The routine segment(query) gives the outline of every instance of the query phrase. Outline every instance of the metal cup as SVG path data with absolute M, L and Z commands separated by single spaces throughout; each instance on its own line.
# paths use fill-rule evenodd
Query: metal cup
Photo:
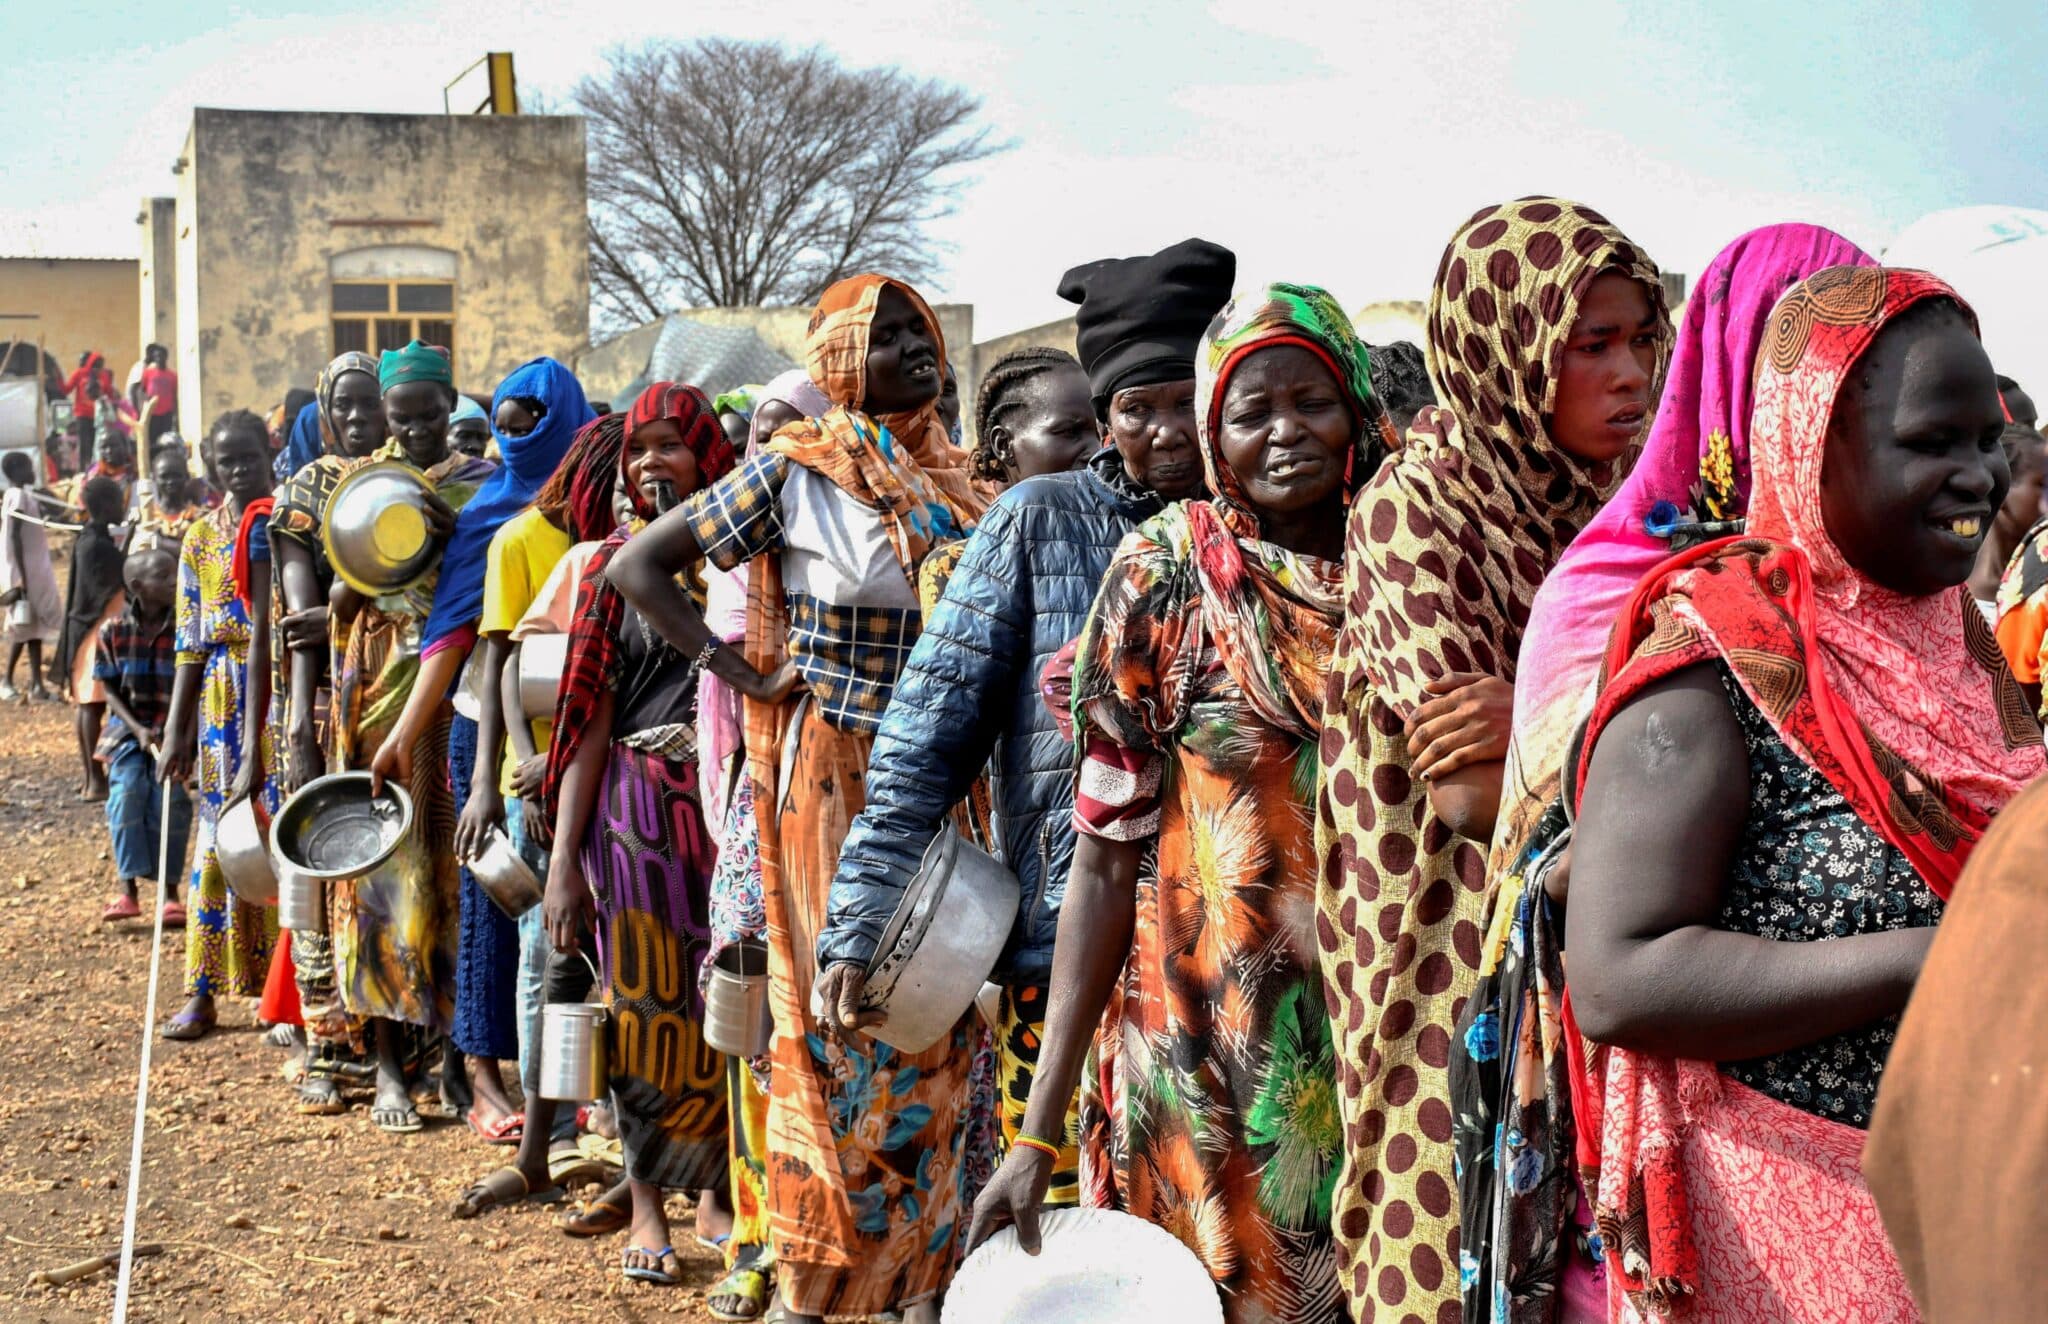
M 773 1039 L 773 1023 L 769 1000 L 768 947 L 759 941 L 743 941 L 729 945 L 719 953 L 708 976 L 705 993 L 704 1039 L 715 1051 L 749 1060 L 768 1051 Z
M 277 907 L 279 928 L 293 932 L 326 933 L 328 928 L 325 900 L 325 882 L 288 867 L 278 869 Z
M 603 1003 L 551 1003 L 544 1006 L 538 1086 L 542 1098 L 567 1102 L 591 1102 L 607 1096 L 609 1083 L 606 1024 L 609 1013 Z

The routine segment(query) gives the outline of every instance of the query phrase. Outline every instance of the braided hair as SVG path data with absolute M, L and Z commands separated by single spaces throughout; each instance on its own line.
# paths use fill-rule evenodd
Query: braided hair
M 596 541 L 606 537 L 617 524 L 612 511 L 612 492 L 619 473 L 626 421 L 624 414 L 608 413 L 583 426 L 548 481 L 537 492 L 530 506 L 578 542 Z
M 975 405 L 975 443 L 969 459 L 973 477 L 996 482 L 1008 482 L 1012 457 L 1006 447 L 998 452 L 992 433 L 1004 410 L 1021 402 L 1013 398 L 1019 388 L 1045 374 L 1066 368 L 1081 369 L 1078 361 L 1071 353 L 1049 346 L 1030 346 L 1010 352 L 996 361 L 981 379 Z
M 221 479 L 214 456 L 216 439 L 242 429 L 250 430 L 262 441 L 267 451 L 270 441 L 270 430 L 266 421 L 248 409 L 235 409 L 220 414 L 203 436 L 200 449 L 202 462 L 209 482 L 216 489 L 224 490 L 225 485 Z

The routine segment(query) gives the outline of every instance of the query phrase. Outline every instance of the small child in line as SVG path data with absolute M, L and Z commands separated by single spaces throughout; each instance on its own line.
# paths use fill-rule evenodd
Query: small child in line
M 139 883 L 156 888 L 164 798 L 156 761 L 169 710 L 176 667 L 175 599 L 179 544 L 144 534 L 122 563 L 127 602 L 121 615 L 100 625 L 93 675 L 102 684 L 110 717 L 99 742 L 98 756 L 106 762 L 108 781 L 107 820 L 121 892 L 108 903 L 101 918 L 110 921 L 140 917 Z M 183 928 L 186 909 L 177 899 L 177 879 L 185 861 L 193 808 L 184 786 L 174 786 L 170 799 L 170 867 L 165 876 L 164 927 Z

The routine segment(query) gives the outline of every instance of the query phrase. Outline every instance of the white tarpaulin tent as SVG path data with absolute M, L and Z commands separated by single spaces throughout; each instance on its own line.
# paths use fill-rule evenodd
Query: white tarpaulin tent
M 1932 212 L 1909 225 L 1883 253 L 1884 264 L 1928 270 L 1953 285 L 1978 314 L 1986 348 L 1997 370 L 2021 383 L 2038 400 L 2048 400 L 2048 211 L 1998 206 L 1975 206 Z

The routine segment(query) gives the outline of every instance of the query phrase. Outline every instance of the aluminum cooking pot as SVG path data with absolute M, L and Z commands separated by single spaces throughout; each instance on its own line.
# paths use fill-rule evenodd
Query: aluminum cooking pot
M 555 716 L 560 685 L 566 666 L 569 636 L 565 634 L 547 633 L 529 636 L 519 641 L 518 692 L 522 711 L 529 719 L 546 720 Z
M 768 1051 L 773 1039 L 773 1023 L 769 999 L 768 950 L 764 942 L 745 940 L 725 946 L 712 964 L 705 986 L 703 1035 L 706 1042 L 717 1052 L 744 1059 L 755 1058 Z
M 370 597 L 400 592 L 421 580 L 437 563 L 439 548 L 428 514 L 431 492 L 423 476 L 410 466 L 392 459 L 363 465 L 341 478 L 327 501 L 321 520 L 322 536 L 332 568 L 347 585 Z
M 920 1052 L 937 1042 L 972 1007 L 1001 954 L 1015 922 L 1022 889 L 1014 873 L 947 824 L 934 837 L 894 916 L 885 928 L 870 965 L 861 1008 L 883 1011 L 888 1018 L 867 1033 L 905 1052 Z
M 279 874 L 289 871 L 317 882 L 360 881 L 386 876 L 408 851 L 419 850 L 413 837 L 414 807 L 406 789 L 388 780 L 379 796 L 370 795 L 371 774 L 363 770 L 329 774 L 308 783 L 286 801 L 272 820 L 271 848 Z
M 251 794 L 245 796 L 224 808 L 216 824 L 216 857 L 229 887 L 243 904 L 268 906 L 277 903 L 279 893 L 278 878 L 270 862 L 265 822 Z
M 506 917 L 515 921 L 539 904 L 543 897 L 543 884 L 516 850 L 508 834 L 501 827 L 494 827 L 486 834 L 482 850 L 465 864 L 479 886 Z

